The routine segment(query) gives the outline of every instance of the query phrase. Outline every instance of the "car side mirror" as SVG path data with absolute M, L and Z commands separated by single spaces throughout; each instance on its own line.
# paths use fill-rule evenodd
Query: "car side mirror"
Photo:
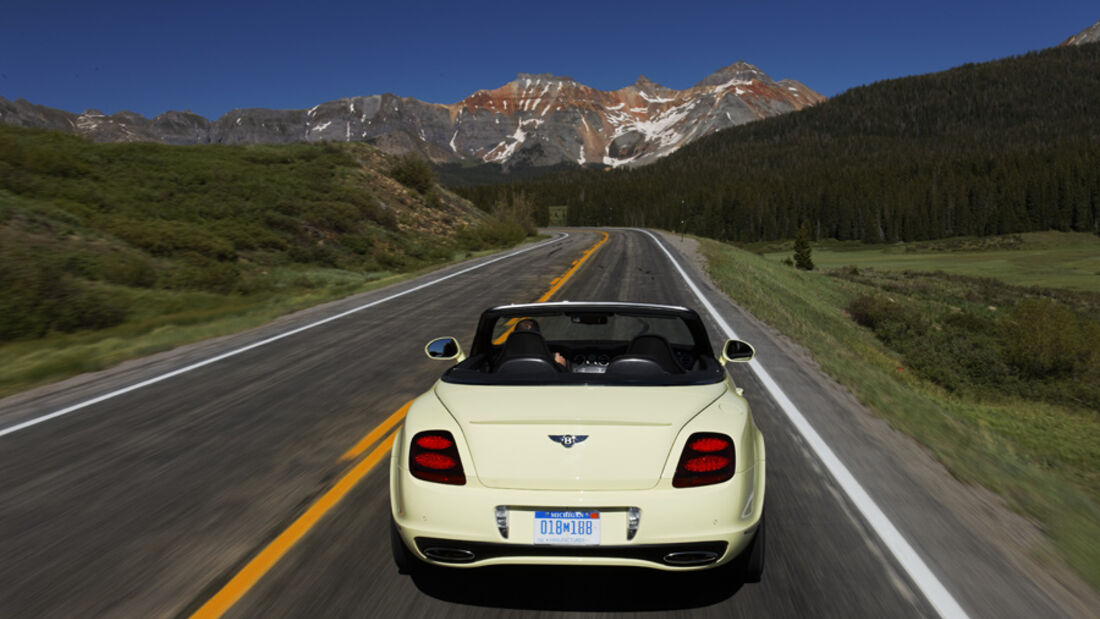
M 753 359 L 755 355 L 755 349 L 749 344 L 740 340 L 729 339 L 724 345 L 721 360 L 723 365 L 729 362 L 747 362 Z
M 459 363 L 466 358 L 461 349 L 461 347 L 456 339 L 452 337 L 445 337 L 432 340 L 425 347 L 425 353 L 430 359 L 443 361 L 454 360 Z

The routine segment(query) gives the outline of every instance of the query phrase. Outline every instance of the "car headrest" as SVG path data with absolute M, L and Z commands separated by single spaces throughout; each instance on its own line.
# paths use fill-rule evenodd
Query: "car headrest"
M 552 362 L 544 358 L 532 357 L 516 357 L 503 360 L 496 369 L 496 374 L 525 379 L 542 379 L 554 377 L 559 373 Z
M 630 379 L 641 379 L 665 376 L 669 374 L 652 358 L 633 356 L 621 356 L 611 361 L 605 373 L 609 376 Z
M 663 336 L 655 334 L 644 334 L 636 337 L 632 340 L 627 350 L 626 354 L 630 356 L 643 356 L 653 359 L 664 371 L 672 373 L 683 373 L 683 369 L 677 361 L 668 342 Z
M 532 331 L 512 332 L 505 343 L 502 354 L 502 359 L 522 357 L 534 357 L 548 359 L 550 355 L 549 350 L 544 339 L 541 334 Z

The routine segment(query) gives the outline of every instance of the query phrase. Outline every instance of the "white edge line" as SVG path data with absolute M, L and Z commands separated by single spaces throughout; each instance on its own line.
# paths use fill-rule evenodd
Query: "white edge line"
M 388 301 L 423 289 L 447 280 L 501 261 L 565 239 L 570 234 L 562 232 L 559 236 L 501 256 L 482 262 L 447 275 L 329 317 L 256 342 L 137 383 L 14 425 L 0 429 L 0 437 L 7 435 L 90 406 L 214 363 L 345 317 Z
M 748 364 L 848 497 L 940 616 L 946 618 L 966 618 L 967 614 L 888 518 L 759 362 L 755 358 Z M 677 270 L 689 287 L 730 339 L 737 339 L 736 334 L 659 239 L 648 230 L 639 230 L 651 237 Z

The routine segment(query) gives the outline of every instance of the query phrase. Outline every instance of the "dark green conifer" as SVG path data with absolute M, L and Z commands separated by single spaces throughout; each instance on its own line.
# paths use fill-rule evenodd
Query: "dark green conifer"
M 810 233 L 807 225 L 804 221 L 796 235 L 794 243 L 794 262 L 796 267 L 803 270 L 813 270 L 812 252 L 810 244 Z

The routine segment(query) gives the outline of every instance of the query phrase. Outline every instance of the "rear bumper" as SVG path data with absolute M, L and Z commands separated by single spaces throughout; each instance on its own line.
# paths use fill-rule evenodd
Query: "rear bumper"
M 399 534 L 412 553 L 429 563 L 454 567 L 471 567 L 506 564 L 555 565 L 611 565 L 643 567 L 675 571 L 705 569 L 727 563 L 741 553 L 753 538 L 763 511 L 765 462 L 759 460 L 754 467 L 721 484 L 694 488 L 672 488 L 669 480 L 663 480 L 653 489 L 622 491 L 539 491 L 486 488 L 471 477 L 465 486 L 451 486 L 417 480 L 391 460 L 391 509 Z M 534 544 L 534 511 L 555 509 L 597 510 L 601 512 L 601 538 L 599 546 L 555 546 Z M 628 537 L 628 508 L 640 509 L 640 521 L 634 536 Z M 507 509 L 507 536 L 499 530 L 495 516 L 497 506 Z
M 472 542 L 421 537 L 416 537 L 415 542 L 417 553 L 435 563 L 457 565 L 501 559 L 517 559 L 543 563 L 562 561 L 574 564 L 578 559 L 590 563 L 601 561 L 619 562 L 623 561 L 638 562 L 671 568 L 702 567 L 717 563 L 726 553 L 728 543 L 724 541 L 703 542 L 699 543 L 615 545 L 580 547 L 542 546 L 518 544 Z

